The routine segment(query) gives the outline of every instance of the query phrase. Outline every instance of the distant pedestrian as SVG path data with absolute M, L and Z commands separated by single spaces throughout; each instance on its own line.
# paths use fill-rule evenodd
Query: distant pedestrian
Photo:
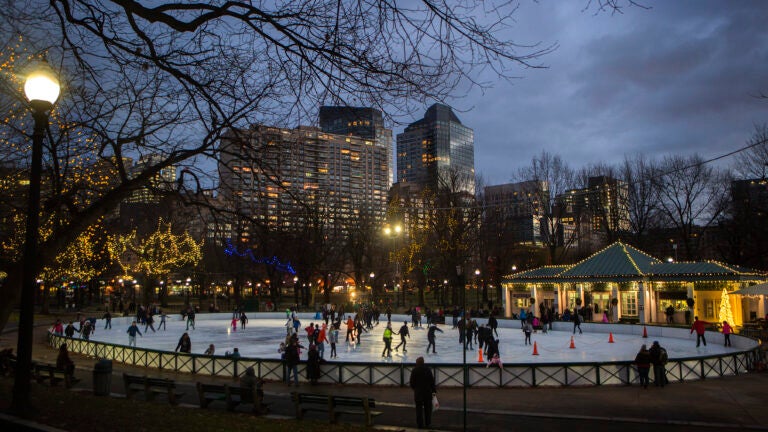
M 658 387 L 664 387 L 667 382 L 665 366 L 668 360 L 668 355 L 665 349 L 661 347 L 658 341 L 654 341 L 649 351 L 654 374 L 654 385 Z
M 75 364 L 70 358 L 68 353 L 67 344 L 63 343 L 60 347 L 56 362 L 56 369 L 64 371 L 65 375 L 69 376 L 72 379 L 74 379 Z
M 176 352 L 187 353 L 191 353 L 191 340 L 189 335 L 186 331 L 181 337 L 175 349 Z
M 428 341 L 428 345 L 425 353 L 429 353 L 430 347 L 432 347 L 432 353 L 436 355 L 436 344 L 435 333 L 438 331 L 442 333 L 444 332 L 440 329 L 433 323 L 429 328 L 427 335 Z
M 432 404 L 432 399 L 436 393 L 435 381 L 432 372 L 426 365 L 423 357 L 418 357 L 416 361 L 416 365 L 411 372 L 409 384 L 414 393 L 414 400 L 416 407 L 417 426 L 421 429 L 425 427 L 429 428 L 431 424 Z
M 643 387 L 643 388 L 647 388 L 649 383 L 649 373 L 651 361 L 651 357 L 646 345 L 642 344 L 640 351 L 636 354 L 635 362 L 638 372 L 640 383 Z
M 136 346 L 136 334 L 137 334 L 142 337 L 142 333 L 139 330 L 138 325 L 137 327 L 136 321 L 133 321 L 131 325 L 128 329 L 127 332 L 129 335 L 129 346 L 137 347 Z
M 696 345 L 697 349 L 702 341 L 705 347 L 707 345 L 706 341 L 705 336 L 706 327 L 708 323 L 705 321 L 699 320 L 699 316 L 695 316 L 690 332 L 692 335 L 695 330 L 697 336 Z
M 724 338 L 724 346 L 729 347 L 731 346 L 730 336 L 733 332 L 733 328 L 729 325 L 727 321 L 723 321 L 722 334 L 723 332 Z

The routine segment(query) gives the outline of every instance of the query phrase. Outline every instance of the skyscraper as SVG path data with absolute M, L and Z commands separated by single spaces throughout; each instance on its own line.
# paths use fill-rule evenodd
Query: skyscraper
M 474 133 L 472 129 L 464 126 L 448 105 L 435 104 L 428 108 L 423 118 L 407 126 L 403 133 L 397 135 L 397 182 L 414 183 L 424 187 L 436 189 L 442 181 L 446 180 L 449 176 L 459 180 L 461 190 L 475 196 L 474 141 Z

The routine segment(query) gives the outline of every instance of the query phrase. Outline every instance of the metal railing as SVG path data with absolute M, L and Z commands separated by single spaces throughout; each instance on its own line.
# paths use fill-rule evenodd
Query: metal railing
M 460 387 L 466 382 L 468 387 L 493 387 L 502 388 L 517 387 L 627 385 L 639 383 L 637 370 L 631 361 L 614 362 L 570 363 L 505 364 L 503 368 L 488 368 L 483 364 L 430 364 L 437 386 Z M 272 359 L 237 358 L 191 354 L 154 350 L 60 336 L 48 332 L 48 343 L 55 349 L 66 341 L 70 352 L 79 353 L 94 358 L 111 360 L 130 365 L 162 370 L 212 376 L 238 377 L 244 374 L 246 368 L 253 367 L 258 377 L 270 381 L 281 381 L 286 376 L 282 360 Z M 742 374 L 751 371 L 762 359 L 763 354 L 759 346 L 742 351 L 702 357 L 670 359 L 666 366 L 667 379 L 680 382 Z M 334 362 L 326 362 L 320 366 L 321 374 L 319 381 L 324 383 L 402 386 L 407 386 L 413 364 L 400 363 L 392 364 L 382 364 L 359 362 Z M 300 377 L 305 377 L 305 363 L 301 363 L 299 367 Z

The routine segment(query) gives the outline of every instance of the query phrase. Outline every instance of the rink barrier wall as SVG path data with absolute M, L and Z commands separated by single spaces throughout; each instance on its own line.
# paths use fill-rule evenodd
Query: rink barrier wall
M 639 383 L 638 371 L 631 361 L 582 363 L 505 363 L 503 369 L 486 367 L 484 363 L 429 364 L 439 387 L 461 387 L 465 381 L 468 387 L 485 387 L 489 388 L 630 385 Z M 55 349 L 66 342 L 70 352 L 84 355 L 91 358 L 112 360 L 125 364 L 160 370 L 221 377 L 240 377 L 248 367 L 253 367 L 258 377 L 268 381 L 283 381 L 286 369 L 280 359 L 239 358 L 170 352 L 59 336 L 48 332 L 48 344 Z M 759 340 L 732 334 L 732 345 L 742 351 L 700 357 L 670 358 L 666 366 L 669 382 L 683 382 L 743 374 L 752 371 L 759 362 L 765 362 Z M 320 383 L 363 385 L 407 386 L 411 371 L 416 365 L 412 363 L 376 363 L 332 361 L 321 365 Z M 642 335 L 644 326 L 651 342 L 655 336 L 688 339 L 689 329 L 682 328 L 619 324 L 584 323 L 580 326 L 586 332 Z M 573 325 L 567 322 L 554 322 L 553 329 L 563 331 L 571 329 Z M 298 365 L 300 381 L 306 382 L 306 362 Z M 513 328 L 520 321 L 500 320 L 500 327 Z M 285 313 L 259 314 L 259 318 L 285 318 Z M 707 331 L 707 336 L 711 341 L 719 333 Z M 307 314 L 302 319 L 313 319 L 314 315 Z

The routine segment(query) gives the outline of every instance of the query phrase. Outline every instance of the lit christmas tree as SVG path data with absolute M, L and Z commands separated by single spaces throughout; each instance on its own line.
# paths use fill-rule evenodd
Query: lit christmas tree
M 720 309 L 719 314 L 719 322 L 727 321 L 730 325 L 734 325 L 734 322 L 728 293 L 725 287 L 722 292 L 721 299 Z

